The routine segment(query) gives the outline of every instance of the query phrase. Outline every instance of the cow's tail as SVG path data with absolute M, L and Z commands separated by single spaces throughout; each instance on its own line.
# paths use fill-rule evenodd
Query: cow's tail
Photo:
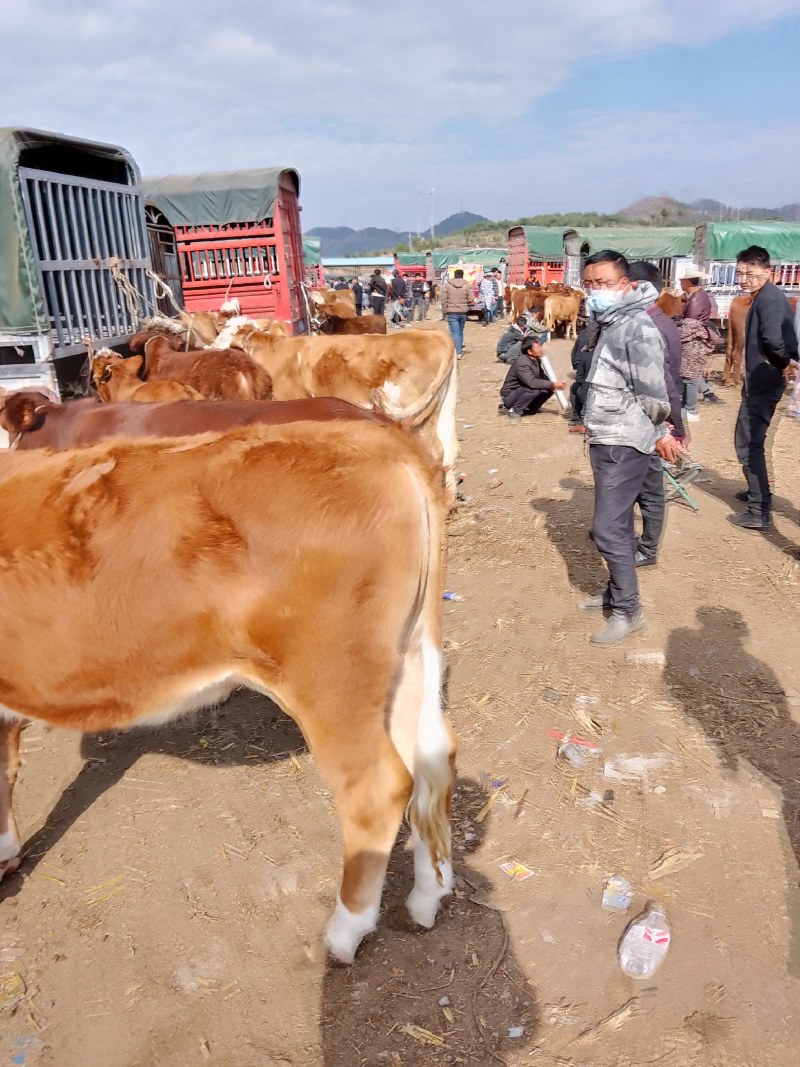
M 452 891 L 450 808 L 453 784 L 456 745 L 453 733 L 443 714 L 442 697 L 441 599 L 444 579 L 444 539 L 445 509 L 440 491 L 429 482 L 423 486 L 421 476 L 417 475 L 418 489 L 422 496 L 420 511 L 421 535 L 419 598 L 419 611 L 411 636 L 408 652 L 421 670 L 421 698 L 414 746 L 412 791 L 407 809 L 415 855 L 415 889 L 408 902 L 413 917 L 424 926 L 432 926 L 440 898 Z
M 371 399 L 374 407 L 388 417 L 402 425 L 407 429 L 412 429 L 426 421 L 442 402 L 444 387 L 454 369 L 455 353 L 448 341 L 446 347 L 447 351 L 428 390 L 411 404 L 404 407 L 399 406 L 390 399 L 382 387 L 371 390 Z

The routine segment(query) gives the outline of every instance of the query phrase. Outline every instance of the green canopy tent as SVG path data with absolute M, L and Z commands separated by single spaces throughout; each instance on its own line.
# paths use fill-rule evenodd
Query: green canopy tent
M 509 241 L 511 241 L 511 234 L 516 230 L 521 230 L 527 245 L 529 259 L 535 260 L 552 261 L 561 260 L 563 253 L 563 232 L 561 228 L 538 226 L 513 227 L 509 232 Z
M 800 263 L 800 223 L 766 221 L 762 222 L 707 222 L 697 227 L 695 241 L 695 258 L 698 263 L 709 263 L 713 261 L 734 262 L 739 252 L 751 245 L 758 245 L 767 249 L 772 260 L 777 263 Z
M 568 254 L 590 255 L 604 249 L 610 249 L 620 253 L 630 260 L 641 259 L 654 260 L 678 257 L 686 257 L 692 254 L 694 239 L 694 227 L 599 227 L 580 230 L 570 229 L 564 231 L 564 247 Z

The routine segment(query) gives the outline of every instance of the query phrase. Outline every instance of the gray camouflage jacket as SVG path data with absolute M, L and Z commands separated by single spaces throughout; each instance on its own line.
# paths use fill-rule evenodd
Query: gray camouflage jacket
M 613 308 L 597 317 L 600 333 L 587 379 L 588 387 L 584 418 L 589 444 L 618 445 L 632 447 L 645 454 L 653 453 L 656 440 L 666 432 L 670 406 L 664 375 L 664 345 L 659 330 L 645 310 L 656 301 L 657 294 L 651 283 L 639 282 Z

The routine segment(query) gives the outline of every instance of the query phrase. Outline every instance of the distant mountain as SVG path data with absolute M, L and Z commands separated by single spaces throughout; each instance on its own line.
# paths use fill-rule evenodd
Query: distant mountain
M 490 221 L 487 217 L 469 212 L 459 212 L 448 217 L 434 226 L 435 237 L 445 237 L 457 232 L 463 231 L 467 226 Z M 424 236 L 431 236 L 430 230 L 426 230 Z
M 794 203 L 775 208 L 733 207 L 712 199 L 704 199 L 693 202 L 692 207 L 705 218 L 711 219 L 756 220 L 800 221 L 800 204 Z
M 322 242 L 322 256 L 328 258 L 343 256 L 360 256 L 371 255 L 381 251 L 391 250 L 397 245 L 407 242 L 409 233 L 413 234 L 413 230 L 400 232 L 387 229 L 371 227 L 355 230 L 349 227 L 316 227 L 307 231 L 305 235 L 320 238 Z M 434 226 L 435 237 L 445 237 L 462 230 L 468 225 L 489 220 L 484 216 L 468 212 L 461 212 L 450 216 Z M 423 236 L 430 237 L 430 230 L 425 230 Z
M 617 213 L 624 222 L 661 226 L 690 225 L 699 219 L 700 215 L 693 205 L 686 204 L 667 196 L 644 197 Z

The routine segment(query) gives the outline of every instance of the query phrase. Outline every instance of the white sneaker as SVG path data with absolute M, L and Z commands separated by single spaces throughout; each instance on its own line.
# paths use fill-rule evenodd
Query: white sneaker
M 690 412 L 684 408 L 682 411 L 682 418 L 687 421 L 692 422 L 700 421 L 700 416 L 695 412 Z

